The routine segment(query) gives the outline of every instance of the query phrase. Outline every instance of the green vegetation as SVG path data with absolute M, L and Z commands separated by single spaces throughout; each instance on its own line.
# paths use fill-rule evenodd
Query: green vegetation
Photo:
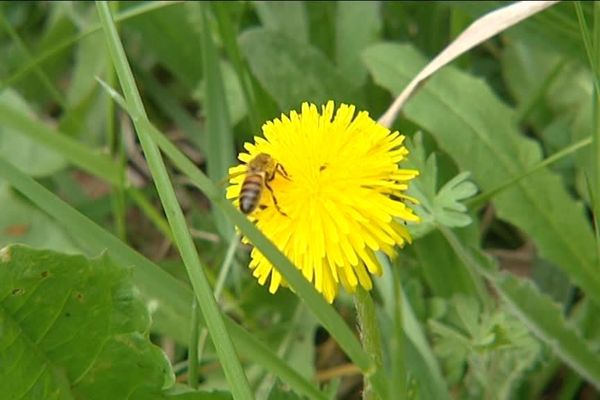
M 408 191 L 422 223 L 407 225 L 414 239 L 392 259 L 377 253 L 384 272 L 370 293 L 360 290 L 355 296 L 343 291 L 330 305 L 272 242 L 225 198 L 224 180 L 245 143 L 260 135 L 262 123 L 300 109 L 302 102 L 354 104 L 377 120 L 420 72 L 476 19 L 507 4 L 499 2 L 369 2 L 8 2 L 0 3 L 0 312 L 0 398 L 12 399 L 386 399 L 569 399 L 598 397 L 600 386 L 600 233 L 595 228 L 600 202 L 600 3 L 559 3 L 531 16 L 522 11 L 523 21 L 478 44 L 429 77 L 405 102 L 396 118 L 382 121 L 406 136 L 410 156 L 400 167 L 420 170 Z M 282 274 L 289 287 L 272 294 L 251 275 L 248 245 L 237 243 L 242 232 Z

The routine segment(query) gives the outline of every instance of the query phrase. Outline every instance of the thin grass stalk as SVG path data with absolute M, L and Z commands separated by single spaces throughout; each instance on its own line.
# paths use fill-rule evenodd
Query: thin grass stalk
M 600 218 L 600 4 L 594 1 L 593 6 L 594 23 L 592 43 L 593 47 L 593 63 L 592 63 L 594 82 L 592 124 L 592 134 L 593 142 L 592 146 L 593 162 L 593 186 L 590 192 L 594 194 L 592 198 L 596 244 L 596 250 L 597 262 L 600 266 L 600 228 L 599 224 Z
M 112 186 L 112 190 L 111 203 L 116 234 L 122 240 L 126 242 L 127 233 L 125 219 L 126 210 L 125 201 L 125 188 L 126 172 L 125 153 L 123 143 L 118 137 L 116 127 L 116 117 L 115 113 L 116 109 L 113 99 L 107 98 L 105 119 L 108 147 L 112 157 L 118 167 L 116 181 Z M 116 79 L 114 68 L 110 65 L 107 65 L 106 72 L 106 82 L 113 87 Z M 110 4 L 112 13 L 118 12 L 119 2 L 114 2 Z
M 213 294 L 218 303 L 224 288 L 226 279 L 230 271 L 233 264 L 234 256 L 239 244 L 237 239 L 237 235 L 233 235 L 230 239 L 224 260 L 220 268 Z M 208 332 L 206 328 L 203 328 L 200 333 L 199 337 L 197 339 L 197 355 L 196 353 L 197 360 L 201 360 L 203 354 Z
M 67 105 L 61 94 L 47 75 L 45 71 L 38 65 L 34 65 L 33 72 L 42 84 L 42 85 L 50 95 L 54 101 L 60 105 L 63 109 L 67 109 Z M 6 18 L 2 9 L 0 7 L 0 24 L 5 30 L 8 35 L 17 45 L 27 60 L 32 60 L 33 56 L 23 41 Z
M 592 138 L 588 137 L 570 145 L 541 161 L 526 171 L 519 175 L 509 179 L 505 182 L 495 187 L 470 199 L 465 202 L 470 211 L 476 211 L 489 200 L 503 191 L 525 178 L 542 169 L 591 144 L 592 144 Z
M 593 213 L 596 244 L 596 254 L 599 263 L 600 261 L 600 229 L 599 225 L 600 201 L 600 124 L 599 120 L 600 116 L 600 66 L 599 62 L 600 56 L 600 12 L 598 5 L 595 1 L 593 7 L 594 16 L 593 37 L 590 33 L 581 4 L 578 0 L 574 5 L 577 16 L 582 38 L 590 66 L 591 66 L 594 86 L 592 102 L 592 168 L 587 178 L 589 186 L 591 205 Z
M 256 102 L 254 90 L 248 69 L 242 58 L 237 39 L 237 32 L 235 28 L 228 12 L 226 6 L 223 2 L 213 1 L 211 3 L 216 15 L 219 29 L 223 42 L 225 50 L 238 76 L 245 102 L 251 129 L 253 131 L 258 131 L 260 128 L 260 122 L 256 108 Z
M 133 122 L 155 183 L 159 196 L 175 238 L 176 243 L 192 284 L 193 289 L 213 341 L 230 388 L 235 399 L 253 399 L 253 395 L 244 372 L 225 326 L 195 247 L 182 211 L 179 205 L 158 148 L 146 131 L 142 121 L 147 121 L 145 110 L 134 80 L 123 48 L 106 2 L 96 2 L 98 11 L 114 65 L 128 105 L 133 112 Z

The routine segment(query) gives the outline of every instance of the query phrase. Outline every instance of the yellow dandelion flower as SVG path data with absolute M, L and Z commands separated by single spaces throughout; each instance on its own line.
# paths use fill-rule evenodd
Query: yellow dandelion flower
M 246 143 L 238 158 L 243 164 L 230 168 L 230 183 L 226 196 L 239 206 L 242 189 L 242 209 L 266 236 L 300 269 L 307 280 L 331 303 L 337 294 L 340 282 L 348 292 L 354 292 L 358 284 L 368 290 L 372 288 L 371 274 L 380 275 L 382 271 L 374 253 L 381 250 L 392 257 L 396 245 L 402 246 L 412 240 L 403 221 L 418 222 L 418 218 L 406 204 L 407 199 L 415 201 L 404 194 L 410 180 L 419 175 L 417 170 L 400 169 L 398 165 L 409 153 L 403 145 L 404 136 L 389 130 L 370 118 L 367 112 L 355 113 L 355 106 L 342 104 L 336 111 L 331 100 L 319 111 L 314 104 L 303 103 L 300 115 L 295 111 L 262 125 L 264 137 L 254 137 L 254 143 Z M 273 293 L 284 283 L 281 275 L 258 249 L 254 248 L 251 253 L 250 267 L 261 286 L 270 278 L 269 292 Z

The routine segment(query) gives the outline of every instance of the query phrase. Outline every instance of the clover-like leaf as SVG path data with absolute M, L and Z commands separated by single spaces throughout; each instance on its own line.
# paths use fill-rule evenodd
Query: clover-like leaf
M 410 168 L 414 168 L 420 170 L 420 175 L 410 186 L 408 193 L 420 202 L 414 207 L 416 212 L 421 217 L 421 224 L 411 226 L 411 233 L 416 237 L 423 236 L 433 229 L 436 223 L 450 227 L 463 227 L 469 225 L 472 220 L 467 211 L 467 207 L 461 202 L 477 193 L 477 187 L 472 181 L 468 180 L 470 173 L 466 171 L 460 173 L 443 185 L 438 192 L 437 187 L 437 162 L 435 154 L 426 155 L 422 135 L 419 131 L 414 137 L 412 141 L 408 141 L 407 146 L 410 150 L 410 155 L 406 165 Z
M 460 173 L 449 181 L 439 190 L 434 199 L 434 206 L 433 211 L 434 219 L 438 222 L 449 227 L 463 227 L 469 225 L 472 221 L 471 217 L 467 214 L 467 207 L 461 202 L 477 193 L 477 188 L 475 184 L 467 179 L 471 176 L 469 171 Z

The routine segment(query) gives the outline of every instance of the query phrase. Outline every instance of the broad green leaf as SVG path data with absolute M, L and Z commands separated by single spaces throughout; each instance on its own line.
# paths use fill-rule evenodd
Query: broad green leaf
M 131 270 L 117 266 L 106 257 L 90 260 L 80 256 L 69 256 L 49 251 L 40 251 L 20 246 L 10 246 L 0 251 L 0 329 L 3 333 L 0 339 L 0 392 L 16 399 L 106 399 L 125 394 L 130 399 L 163 399 L 162 389 L 173 385 L 174 378 L 166 356 L 148 339 L 150 320 L 144 304 L 139 300 L 131 283 Z
M 360 54 L 367 46 L 372 44 L 378 40 L 382 32 L 381 5 L 380 1 L 361 1 L 345 2 L 337 2 L 336 13 L 335 60 L 340 73 L 355 87 L 360 87 L 365 81 L 367 77 L 367 70 L 360 61 Z
M 532 40 L 528 36 L 515 34 L 503 53 L 502 64 L 504 78 L 517 103 L 517 111 L 520 119 L 525 119 L 533 128 L 544 143 L 547 153 L 553 153 L 581 139 L 589 137 L 591 130 L 592 76 L 588 68 L 578 59 L 574 59 L 556 49 L 548 49 L 546 45 Z M 575 165 L 589 172 L 592 149 L 581 149 L 574 155 Z M 569 173 L 573 162 L 569 159 L 557 164 L 556 168 Z M 568 183 L 572 185 L 572 173 L 566 176 Z M 579 191 L 583 198 L 587 197 L 586 189 Z
M 600 344 L 600 321 L 597 316 L 600 310 L 593 302 L 583 300 L 576 310 L 575 308 L 569 321 L 575 324 L 580 332 L 592 345 L 596 349 L 598 349 Z
M 196 5 L 182 3 L 173 7 L 166 7 L 131 19 L 125 26 L 125 32 L 139 35 L 138 45 L 145 54 L 154 56 L 157 61 L 173 73 L 177 79 L 187 86 L 190 90 L 196 87 L 202 76 L 202 48 L 200 35 L 194 21 L 189 18 L 190 14 L 188 7 L 192 7 Z
M 222 61 L 218 62 L 222 77 L 225 102 L 231 121 L 231 125 L 235 125 L 241 121 L 245 116 L 247 112 L 246 102 L 245 102 L 241 85 L 233 67 L 227 62 Z M 194 92 L 194 96 L 200 104 L 204 104 L 212 99 L 206 97 L 207 91 L 206 79 L 203 79 L 200 84 L 198 90 Z
M 269 394 L 267 399 L 270 400 L 302 400 L 303 398 L 293 392 L 284 390 L 280 385 L 276 385 L 273 389 Z
M 67 107 L 60 116 L 60 130 L 87 143 L 100 144 L 106 143 L 106 99 L 99 95 L 97 77 L 105 77 L 108 63 L 108 52 L 105 48 L 100 34 L 93 34 L 81 39 L 76 47 L 74 57 L 74 65 L 68 87 L 65 94 Z M 84 16 L 79 17 L 86 26 L 97 20 L 94 8 L 90 7 L 86 11 Z
M 9 126 L 4 123 L 0 123 L 0 154 L 29 175 L 38 177 L 50 175 L 63 168 L 66 164 L 64 159 L 56 153 L 42 145 L 37 143 L 31 139 L 19 134 L 15 127 Z M 31 120 L 33 113 L 24 100 L 17 94 L 10 90 L 5 90 L 0 96 L 0 108 L 10 107 L 12 113 L 17 113 L 28 116 Z
M 561 53 L 546 51 L 543 47 L 533 45 L 531 40 L 515 38 L 508 43 L 505 49 L 502 53 L 501 63 L 502 69 L 502 73 L 506 86 L 517 103 L 517 107 L 522 107 L 530 101 L 532 96 L 541 88 L 547 78 L 561 61 Z M 542 96 L 542 101 L 538 101 L 537 107 L 544 105 L 544 96 Z
M 396 339 L 396 345 L 404 348 L 406 352 L 403 362 L 406 373 L 415 377 L 419 382 L 419 388 L 423 393 L 422 399 L 450 399 L 447 386 L 442 374 L 441 369 L 426 336 L 425 332 L 418 319 L 403 287 L 395 287 L 393 268 L 387 257 L 379 256 L 378 259 L 384 270 L 384 275 L 388 279 L 376 279 L 374 282 L 383 300 L 385 315 L 389 321 L 394 321 L 400 329 L 400 344 Z M 397 337 L 398 333 L 386 332 L 389 336 L 393 335 Z M 393 324 L 390 322 L 381 328 L 387 328 Z M 389 355 L 393 357 L 398 357 L 398 353 Z M 396 352 L 400 351 L 397 346 Z
M 19 93 L 29 100 L 41 104 L 47 101 L 53 101 L 61 105 L 65 104 L 64 99 L 57 87 L 57 81 L 70 61 L 66 53 L 62 53 L 44 60 L 43 64 L 37 64 L 33 69 L 33 73 L 28 80 L 22 80 L 17 85 Z M 66 15 L 64 5 L 48 8 L 44 16 L 45 23 L 36 34 L 32 35 L 32 40 L 19 37 L 18 41 L 23 41 L 23 46 L 16 46 L 20 59 L 13 59 L 18 62 L 14 69 L 20 69 L 22 65 L 29 63 L 36 56 L 74 32 L 74 26 Z
M 318 105 L 323 104 L 328 100 L 332 99 L 338 102 L 350 100 L 349 84 L 326 57 L 315 48 L 296 39 L 285 37 L 276 32 L 259 28 L 245 31 L 240 38 L 240 48 L 245 55 L 251 70 L 261 84 L 273 97 L 282 110 L 298 109 L 303 101 L 309 101 Z
M 534 16 L 505 32 L 508 40 L 516 36 L 528 37 L 549 51 L 558 50 L 570 58 L 577 58 L 582 61 L 586 61 L 586 56 L 579 30 L 577 19 L 572 2 L 561 2 Z M 504 6 L 506 2 L 496 1 L 488 1 L 484 2 L 461 2 L 452 4 L 459 7 L 474 17 L 478 17 L 485 13 Z M 591 3 L 584 4 L 584 12 L 589 18 L 592 8 Z
M 16 196 L 5 183 L 0 183 L 0 203 L 2 206 L 2 211 L 0 214 L 0 248 L 13 243 L 18 243 L 25 244 L 39 248 L 50 249 L 63 252 L 73 253 L 79 253 L 80 251 L 69 236 L 50 218 L 45 214 Z
M 449 67 L 432 77 L 406 105 L 403 111 L 406 117 L 431 132 L 443 149 L 452 156 L 461 169 L 471 171 L 477 183 L 483 190 L 490 189 L 526 171 L 541 160 L 541 153 L 538 145 L 520 134 L 514 121 L 514 112 L 498 99 L 484 82 Z M 561 267 L 578 286 L 600 303 L 600 277 L 597 272 L 592 231 L 580 204 L 573 200 L 565 190 L 559 178 L 544 168 L 518 182 L 497 196 L 494 201 L 499 217 L 517 226 L 533 239 L 541 256 Z M 399 93 L 409 81 L 425 64 L 424 58 L 410 46 L 390 44 L 381 44 L 369 48 L 364 54 L 364 60 L 377 82 L 395 94 Z
M 0 140 L 7 141 L 6 146 L 0 146 L 0 154 L 17 166 L 26 173 L 36 175 L 45 175 L 55 172 L 64 166 L 67 160 L 79 167 L 111 183 L 118 182 L 118 168 L 109 157 L 92 151 L 86 146 L 55 130 L 38 120 L 12 92 L 6 91 L 0 98 L 0 131 L 11 132 L 10 136 L 0 134 Z
M 307 12 L 310 29 L 310 44 L 317 49 L 330 60 L 333 61 L 335 54 L 335 28 L 336 10 L 339 2 L 331 1 L 325 1 L 321 2 L 313 1 L 305 1 L 305 5 Z
M 168 87 L 162 83 L 154 76 L 150 73 L 142 68 L 135 68 L 134 64 L 134 72 L 139 80 L 146 90 L 149 97 L 156 103 L 157 107 L 177 125 L 196 146 L 197 148 L 202 150 L 206 148 L 206 136 L 204 133 L 204 126 L 194 118 L 192 113 L 185 108 L 176 97 L 174 97 Z
M 192 389 L 188 386 L 180 384 L 176 384 L 175 386 L 168 390 L 164 392 L 165 398 L 167 400 L 232 400 L 233 398 L 229 392 L 221 391 L 197 391 Z
M 68 91 L 66 95 L 69 106 L 73 107 L 85 100 L 91 93 L 97 89 L 97 83 L 95 79 L 96 76 L 103 76 L 108 64 L 108 51 L 104 50 L 103 44 L 102 35 L 97 33 L 89 36 L 80 40 L 76 49 L 75 56 L 75 64 L 70 82 Z
M 307 43 L 309 39 L 309 30 L 307 16 L 304 2 L 297 1 L 293 2 L 281 2 L 259 1 L 253 3 L 259 18 L 263 26 L 268 29 L 279 33 L 289 38 L 293 38 L 303 43 Z
M 263 121 L 267 119 L 270 113 L 266 112 L 266 104 L 257 100 L 257 95 L 258 87 L 256 83 L 252 78 L 246 62 L 242 58 L 237 38 L 241 27 L 241 20 L 246 9 L 246 3 L 222 2 L 211 3 L 214 16 L 216 20 L 224 52 L 231 63 L 236 74 L 236 78 L 240 84 L 242 92 L 242 98 L 248 113 L 249 132 L 255 132 L 259 131 Z M 255 2 L 250 4 L 258 4 Z
M 66 37 L 59 41 L 55 40 L 51 42 L 51 46 L 45 49 L 28 62 L 23 65 L 6 79 L 0 82 L 0 91 L 17 82 L 19 82 L 29 75 L 31 72 L 55 57 L 58 57 L 61 53 L 75 44 L 80 40 L 101 29 L 100 24 L 96 24 L 77 34 L 73 34 Z M 178 2 L 163 2 L 159 3 L 144 3 L 134 6 L 119 14 L 114 18 L 118 21 L 124 21 L 155 10 L 179 4 Z M 40 15 L 35 15 L 36 12 L 45 18 L 46 14 L 45 10 L 38 11 L 35 6 L 25 5 L 25 8 L 32 10 L 34 15 L 28 15 L 23 18 L 27 20 L 34 20 Z M 3 64 L 0 70 L 7 69 Z M 8 61 L 15 59 L 11 56 Z
M 455 254 L 441 235 L 436 230 L 415 241 L 412 246 L 422 274 L 434 295 L 445 298 L 449 298 L 454 294 L 461 293 L 466 294 L 477 295 L 477 290 L 469 271 Z
M 531 273 L 531 278 L 535 283 L 539 290 L 557 302 L 568 306 L 572 300 L 573 290 L 573 286 L 564 272 L 548 261 L 541 259 L 535 259 L 532 266 Z

